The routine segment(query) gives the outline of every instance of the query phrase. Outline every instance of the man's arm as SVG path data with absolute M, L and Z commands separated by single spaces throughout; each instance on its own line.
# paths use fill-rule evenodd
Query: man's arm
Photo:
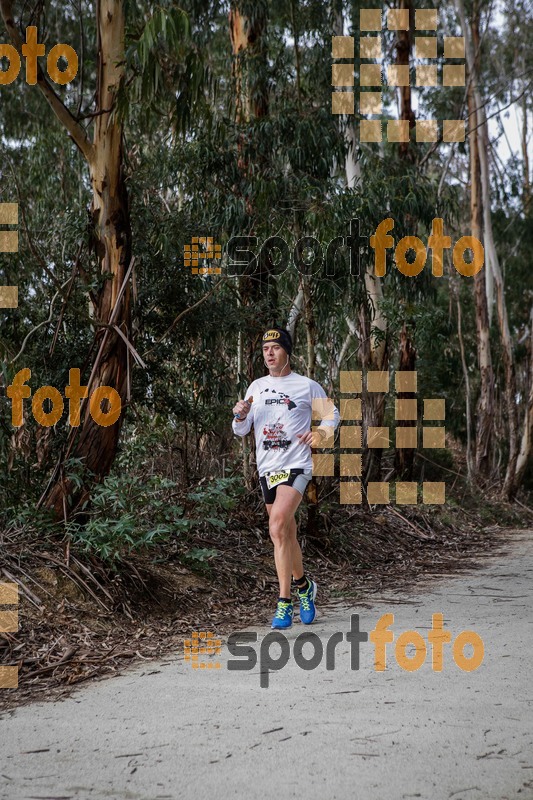
M 322 444 L 327 440 L 331 440 L 328 445 L 332 447 L 333 441 L 334 433 L 340 421 L 340 414 L 332 399 L 328 398 L 322 386 L 313 380 L 311 387 L 311 395 L 313 408 L 321 420 L 316 430 L 321 438 L 320 444 Z
M 253 399 L 253 382 L 247 389 L 245 394 L 246 400 L 239 400 L 234 407 L 233 410 L 234 417 L 232 423 L 232 428 L 234 433 L 239 436 L 245 436 L 251 429 L 253 422 L 253 415 L 251 411 Z
M 333 447 L 334 432 L 340 420 L 340 415 L 338 410 L 331 399 L 328 398 L 323 388 L 316 381 L 310 380 L 310 394 L 312 410 L 312 418 L 316 417 L 320 418 L 320 423 L 316 429 L 302 434 L 296 434 L 301 443 L 310 445 L 312 447 Z

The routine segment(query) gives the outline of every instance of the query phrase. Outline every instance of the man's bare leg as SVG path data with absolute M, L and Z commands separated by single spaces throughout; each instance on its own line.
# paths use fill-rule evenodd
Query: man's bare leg
M 274 545 L 274 556 L 280 588 L 280 597 L 291 597 L 291 576 L 301 577 L 304 573 L 301 549 L 297 539 L 297 527 L 294 515 L 302 499 L 301 493 L 286 484 L 277 487 L 275 503 L 266 506 L 269 517 L 269 532 Z
M 292 577 L 296 579 L 301 578 L 304 573 L 303 562 L 303 558 L 301 548 L 297 538 L 297 525 L 295 517 L 292 518 L 292 536 L 293 546 L 292 569 Z
M 293 545 L 292 566 L 292 577 L 296 580 L 302 577 L 304 572 L 303 565 L 303 558 L 301 548 L 297 538 L 297 525 L 296 518 L 293 516 L 291 523 L 291 528 Z M 269 518 L 270 516 L 270 511 L 273 504 L 266 504 L 266 507 Z

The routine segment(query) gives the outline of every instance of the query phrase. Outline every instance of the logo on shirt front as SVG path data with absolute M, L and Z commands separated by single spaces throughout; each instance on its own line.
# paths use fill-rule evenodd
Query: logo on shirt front
M 270 392 L 278 396 L 277 397 L 267 398 L 265 400 L 265 405 L 287 405 L 289 411 L 297 407 L 296 403 L 286 394 L 282 392 L 278 392 L 274 389 L 267 388 L 260 393 Z

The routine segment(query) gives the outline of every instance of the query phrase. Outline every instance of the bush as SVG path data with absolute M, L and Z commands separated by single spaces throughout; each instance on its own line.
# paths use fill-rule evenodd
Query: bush
M 147 478 L 123 474 L 109 476 L 93 490 L 89 508 L 87 503 L 82 513 L 90 519 L 83 523 L 72 520 L 66 524 L 66 531 L 72 542 L 86 551 L 95 553 L 104 561 L 115 563 L 134 551 L 140 551 L 160 543 L 168 542 L 183 546 L 180 558 L 190 566 L 198 562 L 203 564 L 217 552 L 201 548 L 187 548 L 187 536 L 194 527 L 213 526 L 222 529 L 226 527 L 225 517 L 235 506 L 239 495 L 244 490 L 230 479 L 214 479 L 206 483 L 200 482 L 197 489 L 186 496 L 191 506 L 190 513 L 186 515 L 184 506 L 176 501 L 176 485 L 174 481 L 154 475 Z

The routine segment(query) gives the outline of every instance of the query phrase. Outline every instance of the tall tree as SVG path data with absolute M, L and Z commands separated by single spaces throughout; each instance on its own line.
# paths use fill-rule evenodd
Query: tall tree
M 256 212 L 251 193 L 246 189 L 252 185 L 252 174 L 256 166 L 251 160 L 251 154 L 247 147 L 247 142 L 254 133 L 254 125 L 267 116 L 269 109 L 269 92 L 267 74 L 266 43 L 268 15 L 265 0 L 254 4 L 246 0 L 233 0 L 229 13 L 229 31 L 233 55 L 232 68 L 235 102 L 235 123 L 237 127 L 237 163 L 240 180 L 236 190 L 242 198 L 250 224 L 248 235 L 254 235 L 254 216 Z M 239 281 L 240 303 L 244 309 L 252 312 L 254 318 L 264 325 L 268 324 L 269 312 L 263 309 L 263 303 L 268 294 L 269 280 L 268 262 L 260 258 L 258 263 L 254 263 L 250 274 L 244 274 Z M 258 363 L 257 358 L 259 338 L 255 336 L 248 336 L 243 344 L 247 379 L 252 382 L 257 376 Z M 275 309 L 270 307 L 270 315 L 275 314 Z
M 475 459 L 477 474 L 486 480 L 491 474 L 493 467 L 494 405 L 494 378 L 490 339 L 490 327 L 486 284 L 488 268 L 486 267 L 474 276 L 474 291 L 478 362 L 480 374 L 480 391 L 477 406 Z M 473 39 L 476 53 L 475 72 L 469 75 L 468 95 L 469 129 L 468 137 L 470 158 L 470 202 L 471 232 L 479 241 L 483 241 L 483 201 L 481 187 L 481 174 L 479 153 L 478 126 L 478 113 L 474 88 L 480 56 L 479 49 L 479 7 L 474 3 L 471 22 Z
M 85 158 L 88 167 L 93 197 L 91 211 L 93 245 L 104 281 L 96 299 L 93 317 L 101 327 L 97 335 L 97 343 L 102 345 L 88 391 L 92 392 L 100 386 L 110 386 L 118 392 L 122 404 L 126 402 L 127 350 L 124 340 L 130 338 L 130 294 L 128 286 L 123 287 L 131 255 L 131 232 L 123 165 L 123 129 L 115 108 L 116 96 L 124 77 L 124 5 L 122 0 L 99 0 L 96 7 L 97 41 L 97 82 L 92 142 L 83 127 L 58 96 L 39 66 L 37 74 L 37 84 L 55 114 Z M 87 402 L 79 431 L 73 427 L 67 452 L 83 460 L 87 468 L 99 479 L 108 474 L 116 454 L 123 413 L 114 424 L 107 426 L 98 425 L 89 413 Z M 59 516 L 72 513 L 87 497 L 88 487 L 80 489 L 56 470 L 56 479 L 50 485 L 44 502 Z M 13 16 L 11 0 L 1 0 L 0 8 L 6 29 L 15 47 L 21 52 L 22 38 Z M 112 321 L 112 328 L 105 328 Z
M 400 66 L 406 66 L 410 70 L 413 32 L 414 26 L 414 10 L 411 0 L 399 0 L 398 5 L 398 9 L 402 11 L 407 11 L 409 22 L 408 29 L 401 29 L 397 31 L 396 50 L 396 64 Z M 400 119 L 408 121 L 410 136 L 415 126 L 415 115 L 412 107 L 411 84 L 409 79 L 407 84 L 399 87 L 400 101 Z M 402 157 L 414 159 L 414 149 L 409 141 L 399 143 L 399 152 Z
M 487 270 L 492 274 L 496 291 L 497 313 L 505 375 L 505 388 L 509 451 L 503 488 L 503 494 L 510 500 L 516 493 L 516 467 L 519 449 L 518 412 L 516 397 L 516 375 L 513 345 L 509 323 L 503 273 L 501 269 L 493 232 L 489 165 L 488 161 L 489 141 L 487 117 L 479 85 L 478 72 L 475 55 L 475 44 L 479 39 L 479 18 L 475 14 L 473 18 L 473 32 L 468 27 L 465 14 L 463 0 L 456 0 L 464 36 L 467 61 L 471 79 L 476 111 L 477 126 L 476 130 L 481 180 L 481 191 L 483 203 L 483 237 Z
M 398 9 L 408 13 L 408 28 L 397 31 L 396 51 L 397 55 L 396 62 L 398 66 L 405 66 L 410 70 L 414 21 L 414 11 L 411 0 L 399 0 Z M 416 351 L 412 338 L 412 326 L 404 319 L 400 333 L 398 371 L 416 371 Z M 397 475 L 408 480 L 412 479 L 415 452 L 416 448 L 403 448 L 396 448 L 395 457 L 395 467 Z M 400 119 L 409 122 L 409 139 L 415 126 L 415 116 L 412 106 L 411 85 L 409 80 L 407 84 L 399 87 L 400 99 Z M 399 152 L 400 158 L 413 161 L 414 157 L 414 148 L 409 140 L 399 144 Z M 399 420 L 396 427 L 416 427 L 418 422 L 407 420 Z M 399 392 L 397 396 L 399 400 L 404 399 L 416 399 L 416 393 L 408 392 Z M 411 222 L 416 225 L 414 217 Z
M 119 394 L 122 410 L 116 422 L 107 426 L 97 424 L 90 413 L 90 403 L 83 400 L 81 424 L 71 428 L 66 447 L 40 500 L 58 516 L 69 516 L 86 501 L 90 493 L 91 475 L 98 481 L 108 474 L 115 458 L 129 392 L 129 360 L 135 352 L 132 343 L 129 277 L 131 273 L 132 237 L 126 178 L 124 143 L 124 122 L 128 108 L 128 92 L 139 94 L 149 112 L 153 111 L 153 100 L 167 92 L 167 81 L 163 80 L 161 66 L 157 60 L 166 45 L 175 52 L 188 31 L 188 19 L 180 9 L 160 7 L 151 15 L 137 6 L 128 6 L 129 12 L 138 22 L 139 38 L 125 50 L 126 0 L 96 0 L 93 19 L 82 21 L 79 100 L 77 107 L 56 92 L 39 65 L 37 69 L 37 87 L 49 104 L 55 116 L 83 156 L 91 189 L 88 238 L 99 272 L 98 286 L 86 289 L 91 302 L 90 315 L 92 326 L 96 328 L 93 347 L 87 358 L 92 365 L 87 394 L 99 393 L 100 387 L 111 387 Z M 22 53 L 24 22 L 15 23 L 12 0 L 0 0 L 0 12 L 12 43 Z M 67 476 L 63 466 L 67 457 L 78 459 L 88 471 L 81 485 Z M 38 27 L 45 19 L 45 5 L 40 3 L 30 19 Z M 86 30 L 94 31 L 94 49 L 90 54 L 86 45 Z M 87 265 L 79 265 L 81 275 L 90 273 Z M 109 408 L 107 398 L 99 408 L 105 413 Z M 165 52 L 166 63 L 172 65 L 176 62 Z M 175 82 L 170 94 L 175 106 Z M 136 69 L 131 67 L 131 59 L 138 59 Z M 188 81 L 196 87 L 200 81 Z M 82 111 L 83 100 L 88 107 Z

